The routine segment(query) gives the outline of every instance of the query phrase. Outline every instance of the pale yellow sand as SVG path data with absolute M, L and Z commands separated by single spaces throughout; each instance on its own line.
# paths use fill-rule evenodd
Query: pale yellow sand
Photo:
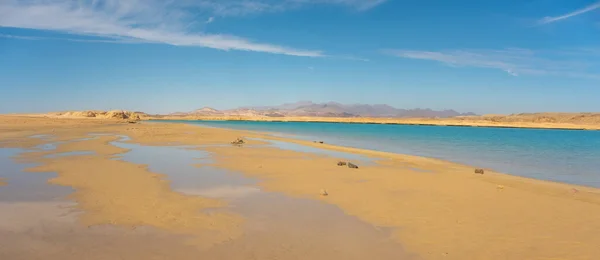
M 339 118 L 331 117 L 277 117 L 255 116 L 251 117 L 245 116 L 161 116 L 151 116 L 145 117 L 142 119 L 187 120 L 230 120 L 271 121 L 302 122 L 326 122 L 349 123 L 401 124 L 404 125 L 431 125 L 454 126 L 491 127 L 532 128 L 575 129 L 600 130 L 600 113 L 535 113 L 533 114 L 502 115 L 466 116 L 450 118 L 380 118 L 358 117 Z
M 393 228 L 394 239 L 408 251 L 426 259 L 596 259 L 600 254 L 600 192 L 596 189 L 515 177 L 486 171 L 486 175 L 474 175 L 472 167 L 426 158 L 361 150 L 293 140 L 286 140 L 301 144 L 361 154 L 379 158 L 379 162 L 372 166 L 359 165 L 359 170 L 336 166 L 336 159 L 267 147 L 208 147 L 216 159 L 215 166 L 236 171 L 258 178 L 264 189 L 294 196 L 313 199 L 338 206 L 346 212 L 374 225 Z M 226 213 L 210 217 L 195 213 L 205 207 L 222 207 L 224 202 L 208 198 L 184 196 L 170 191 L 160 176 L 128 163 L 108 160 L 119 149 L 107 146 L 112 136 L 59 147 L 59 151 L 86 150 L 94 149 L 100 156 L 80 156 L 81 162 L 64 159 L 41 160 L 41 152 L 25 155 L 22 160 L 34 160 L 43 164 L 35 170 L 56 171 L 60 174 L 52 183 L 76 187 L 77 192 L 72 197 L 83 211 L 82 220 L 87 224 L 146 225 L 170 232 L 198 237 L 207 243 L 218 243 L 226 239 L 236 239 L 242 220 L 237 216 Z M 0 141 L 5 141 L 4 146 L 31 147 L 44 142 L 25 137 L 35 134 L 54 134 L 58 139 L 95 133 L 109 133 L 127 135 L 136 143 L 159 145 L 174 142 L 181 144 L 226 144 L 240 136 L 281 139 L 256 133 L 208 128 L 179 124 L 146 123 L 142 124 L 125 124 L 109 121 L 12 117 L 0 117 Z M 218 234 L 214 240 L 202 235 L 208 230 Z M 329 196 L 319 196 L 319 189 L 327 189 Z M 409 168 L 418 168 L 434 171 L 425 173 L 415 171 Z M 80 172 L 85 172 L 90 177 L 83 178 Z M 153 221 L 147 216 L 160 216 Z M 170 220 L 174 216 L 184 221 Z M 124 188 L 134 185 L 132 190 Z

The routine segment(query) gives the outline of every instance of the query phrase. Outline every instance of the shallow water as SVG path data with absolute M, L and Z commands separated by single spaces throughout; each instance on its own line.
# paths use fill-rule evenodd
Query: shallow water
M 65 200 L 65 196 L 72 192 L 72 188 L 47 184 L 47 180 L 55 175 L 51 173 L 21 172 L 24 168 L 34 166 L 16 163 L 10 158 L 24 151 L 20 149 L 0 149 L 0 177 L 6 178 L 8 185 L 0 187 L 0 259 L 114 259 L 118 258 L 133 259 L 303 259 L 365 259 L 373 257 L 380 259 L 411 259 L 410 255 L 403 251 L 402 246 L 390 239 L 390 230 L 373 226 L 345 213 L 335 206 L 313 200 L 288 197 L 280 193 L 262 191 L 257 184 L 257 180 L 245 177 L 241 174 L 209 166 L 212 161 L 209 153 L 192 146 L 147 146 L 125 143 L 130 138 L 124 137 L 111 144 L 131 150 L 113 158 L 137 164 L 147 165 L 150 171 L 163 174 L 174 190 L 190 195 L 212 197 L 229 201 L 230 206 L 222 209 L 242 216 L 245 220 L 243 225 L 244 235 L 207 249 L 199 249 L 186 243 L 188 238 L 147 227 L 131 229 L 108 225 L 88 227 L 82 226 L 77 221 L 79 212 L 75 210 L 76 203 Z M 53 154 L 44 158 L 50 159 L 65 156 L 89 155 L 89 152 L 78 151 Z
M 186 123 L 206 126 L 269 132 L 291 135 L 295 138 L 312 141 L 321 140 L 332 144 L 374 150 L 423 156 L 442 159 L 484 168 L 490 168 L 500 172 L 527 177 L 596 187 L 600 187 L 600 151 L 600 131 L 587 131 L 565 130 L 473 127 L 427 126 L 367 124 L 329 123 L 218 121 L 175 121 L 175 123 Z
M 0 186 L 0 259 L 47 259 L 52 260 L 107 259 L 197 259 L 199 252 L 197 248 L 186 243 L 186 237 L 175 235 L 148 227 L 140 227 L 135 230 L 107 225 L 88 227 L 78 223 L 78 217 L 81 212 L 76 209 L 76 203 L 66 199 L 74 191 L 71 187 L 47 184 L 48 179 L 55 177 L 56 173 L 26 172 L 22 170 L 36 165 L 16 163 L 12 158 L 28 150 L 12 148 L 0 148 L 0 177 L 5 178 L 7 186 Z M 81 155 L 80 151 L 52 154 L 44 158 Z M 53 150 L 58 143 L 49 143 L 43 146 L 47 152 Z M 42 138 L 52 142 L 47 136 L 34 136 L 30 138 Z M 68 140 L 68 142 L 87 140 L 91 138 Z
M 251 256 L 257 259 L 295 259 L 299 257 L 303 259 L 365 259 L 368 255 L 383 259 L 405 259 L 409 256 L 403 251 L 400 245 L 390 239 L 389 229 L 377 228 L 345 214 L 337 207 L 312 200 L 286 197 L 282 194 L 262 191 L 257 185 L 257 180 L 244 177 L 240 174 L 209 166 L 202 166 L 211 162 L 209 153 L 188 147 L 144 146 L 136 144 L 113 142 L 113 144 L 131 150 L 117 158 L 129 162 L 148 165 L 149 169 L 154 172 L 165 174 L 173 189 L 191 195 L 198 195 L 229 200 L 231 206 L 227 210 L 241 215 L 246 219 L 244 227 L 245 235 L 240 239 L 233 240 L 209 250 L 207 254 L 220 259 L 237 259 L 241 256 L 247 257 Z
M 47 183 L 48 179 L 55 177 L 55 173 L 34 172 L 34 173 L 22 171 L 29 167 L 33 167 L 35 164 L 18 164 L 11 158 L 17 155 L 24 152 L 25 150 L 14 148 L 0 148 L 0 177 L 5 179 L 8 185 L 0 187 L 0 202 L 38 202 L 59 200 L 64 198 L 73 191 L 70 187 L 51 185 Z
M 91 155 L 96 153 L 92 151 L 72 151 L 70 152 L 66 152 L 49 154 L 43 157 L 46 158 L 54 158 L 71 156 L 86 155 Z

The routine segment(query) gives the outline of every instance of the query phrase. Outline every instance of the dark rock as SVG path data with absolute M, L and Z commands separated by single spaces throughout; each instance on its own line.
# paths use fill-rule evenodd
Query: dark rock
M 340 161 L 336 164 L 339 166 L 344 166 L 348 163 L 341 161 Z
M 246 142 L 243 139 L 239 138 L 237 138 L 237 139 L 231 142 L 231 144 L 235 145 L 239 145 L 240 146 L 244 144 Z
M 319 141 L 318 143 L 323 144 L 324 142 L 323 141 Z
M 360 168 L 356 165 L 352 163 L 348 162 L 347 164 L 349 168 L 357 169 Z
M 484 170 L 482 169 L 475 169 L 474 173 L 479 174 L 484 174 Z

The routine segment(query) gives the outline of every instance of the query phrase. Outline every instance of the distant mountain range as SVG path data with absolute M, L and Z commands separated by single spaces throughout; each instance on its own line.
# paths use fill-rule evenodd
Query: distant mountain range
M 289 103 L 277 106 L 241 107 L 236 109 L 224 110 L 217 110 L 212 108 L 206 107 L 189 112 L 180 112 L 169 114 L 173 116 L 255 116 L 280 117 L 395 117 L 400 118 L 405 117 L 412 117 L 445 118 L 458 116 L 477 115 L 470 112 L 466 113 L 462 113 L 452 110 L 447 110 L 439 111 L 428 109 L 399 109 L 388 105 L 382 104 L 371 105 L 367 104 L 342 104 L 334 102 L 322 103 L 314 103 L 310 101 L 301 101 L 294 103 Z

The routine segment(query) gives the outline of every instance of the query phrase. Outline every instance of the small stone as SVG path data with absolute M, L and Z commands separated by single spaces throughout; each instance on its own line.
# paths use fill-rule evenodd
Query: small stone
M 474 173 L 479 174 L 484 174 L 484 169 L 475 169 Z
M 350 162 L 348 162 L 347 165 L 349 168 L 357 169 L 360 168 L 356 165 Z
M 501 190 L 505 188 L 504 187 L 503 185 L 497 185 L 497 189 Z
M 336 164 L 339 166 L 344 166 L 348 163 L 341 161 L 340 161 Z
M 325 143 L 323 141 L 319 141 L 320 145 L 321 144 Z
M 321 189 L 320 191 L 320 195 L 323 196 L 328 196 L 328 193 L 326 189 Z
M 231 142 L 231 144 L 240 146 L 244 144 L 246 142 L 243 139 L 239 138 L 237 138 L 237 139 Z

